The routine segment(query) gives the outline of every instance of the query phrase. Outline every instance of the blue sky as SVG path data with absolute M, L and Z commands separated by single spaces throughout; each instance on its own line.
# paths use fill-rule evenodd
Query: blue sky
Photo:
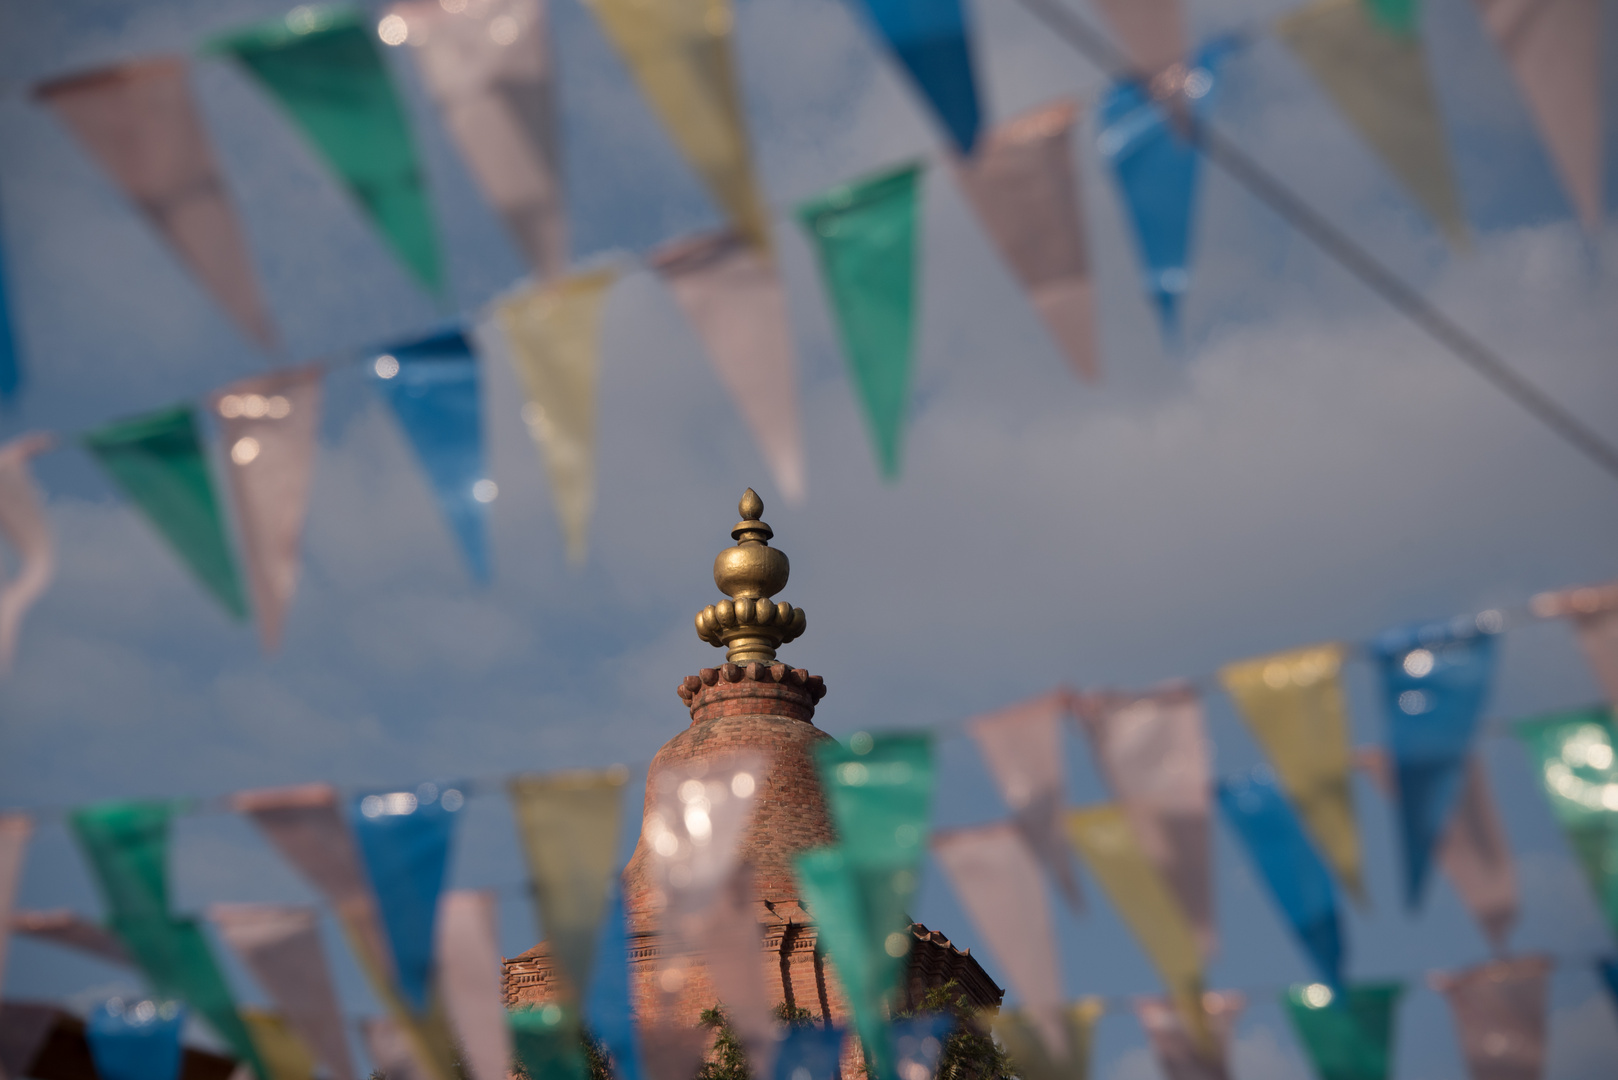
M 903 479 L 879 481 L 808 250 L 784 210 L 834 182 L 942 147 L 939 129 L 837 0 L 743 0 L 737 18 L 740 65 L 760 172 L 772 204 L 799 357 L 810 498 L 786 507 L 671 297 L 644 271 L 623 278 L 606 308 L 597 507 L 588 565 L 570 570 L 510 371 L 485 368 L 495 574 L 489 588 L 472 586 L 394 423 L 354 369 L 330 378 L 301 586 L 279 655 L 262 657 L 252 630 L 231 625 L 77 450 L 51 454 L 38 467 L 61 544 L 61 578 L 30 620 L 15 675 L 0 685 L 0 804 L 57 808 L 102 797 L 200 795 L 321 778 L 356 787 L 646 760 L 687 722 L 674 685 L 716 656 L 690 629 L 744 486 L 757 486 L 795 575 L 783 597 L 807 609 L 810 631 L 782 654 L 828 681 L 817 721 L 830 732 L 948 723 L 1054 686 L 1144 685 L 1292 644 L 1367 637 L 1389 625 L 1524 602 L 1536 590 L 1617 577 L 1618 487 L 1386 308 L 1222 176 L 1205 174 L 1184 344 L 1166 352 L 1139 288 L 1132 241 L 1087 125 L 1077 150 L 1097 284 L 1104 385 L 1075 382 L 940 166 L 926 177 L 920 336 Z M 424 97 L 407 51 L 391 51 L 423 149 L 451 277 L 451 302 L 439 305 L 417 290 L 272 105 L 227 64 L 199 60 L 193 81 L 242 212 L 285 352 L 266 356 L 237 334 L 51 116 L 24 99 L 33 80 L 131 57 L 186 50 L 209 34 L 285 11 L 278 3 L 74 0 L 0 8 L 0 182 L 11 296 L 32 382 L 0 435 L 40 426 L 73 432 L 281 364 L 373 346 L 475 311 L 523 271 Z M 1454 256 L 1280 45 L 1262 33 L 1229 65 L 1216 120 L 1223 130 L 1581 418 L 1614 439 L 1615 231 L 1581 237 L 1509 78 L 1465 0 L 1427 0 L 1424 26 L 1464 199 L 1478 232 L 1471 252 Z M 575 258 L 642 250 L 718 218 L 577 0 L 552 0 Z M 1515 743 L 1494 737 L 1482 745 L 1518 860 L 1525 910 L 1512 947 L 1566 955 L 1554 983 L 1550 1077 L 1595 1076 L 1618 1049 L 1618 1016 L 1578 957 L 1612 945 Z M 1482 960 L 1486 945 L 1444 882 L 1415 917 L 1398 906 L 1388 808 L 1365 784 L 1357 793 L 1373 903 L 1348 924 L 1352 977 L 1406 976 L 1398 1076 L 1439 1080 L 1463 1075 L 1448 1017 L 1421 973 Z M 1209 982 L 1255 990 L 1234 1056 L 1243 1080 L 1305 1075 L 1302 1057 L 1269 992 L 1308 971 L 1229 833 L 1215 828 L 1221 949 Z M 999 119 L 1063 94 L 1093 97 L 1104 81 L 1010 0 L 979 0 L 971 7 L 986 111 Z M 310 901 L 310 893 L 237 818 L 186 817 L 174 838 L 175 905 L 188 912 L 220 900 Z M 1591 701 L 1596 691 L 1563 625 L 1510 632 L 1489 714 L 1503 719 Z M 507 809 L 492 795 L 469 802 L 451 875 L 457 887 L 502 887 L 502 947 L 514 954 L 535 940 Z M 1058 926 L 1071 993 L 1149 992 L 1155 978 L 1093 886 L 1090 912 Z M 14 943 L 4 993 L 92 1001 L 129 977 L 30 942 Z M 58 817 L 44 817 L 28 860 L 21 903 L 98 910 L 91 883 Z M 938 824 L 986 821 L 1004 812 L 967 742 L 942 743 Z M 1107 1080 L 1156 1076 L 1133 1017 L 1118 1012 L 1100 1023 L 1095 1076 Z M 1274 0 L 1190 0 L 1197 35 L 1262 25 L 1292 4 Z M 1237 772 L 1260 758 L 1222 697 L 1209 702 L 1217 771 Z M 916 916 L 978 952 L 976 936 L 942 880 L 929 872 Z M 1366 671 L 1349 680 L 1357 741 L 1379 739 L 1382 725 Z M 1074 802 L 1103 797 L 1078 739 L 1069 742 Z M 356 1014 L 372 1007 L 345 955 L 338 973 Z M 1618 88 L 1609 66 L 1604 98 L 1611 135 Z

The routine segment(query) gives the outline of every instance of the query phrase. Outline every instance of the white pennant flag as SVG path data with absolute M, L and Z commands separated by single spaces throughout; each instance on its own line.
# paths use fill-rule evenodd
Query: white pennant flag
M 43 433 L 17 437 L 0 447 L 0 534 L 15 551 L 18 567 L 14 577 L 0 584 L 0 676 L 10 671 L 23 617 L 48 588 L 54 577 L 55 557 L 53 538 L 28 466 L 29 459 L 52 446 L 52 439 Z
M 462 1044 L 470 1080 L 506 1080 L 512 1055 L 512 1041 L 507 1021 L 498 938 L 497 911 L 495 894 L 486 891 L 458 890 L 445 892 L 440 898 L 436 937 L 438 991 Z

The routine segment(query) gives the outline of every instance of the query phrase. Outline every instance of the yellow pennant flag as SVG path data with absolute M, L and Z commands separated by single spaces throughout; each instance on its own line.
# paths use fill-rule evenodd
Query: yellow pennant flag
M 1364 0 L 1318 0 L 1277 20 L 1275 32 L 1316 79 L 1341 112 L 1437 224 L 1452 246 L 1466 246 L 1467 230 L 1446 147 L 1446 141 L 1419 38 L 1376 23 Z
M 591 973 L 600 923 L 606 910 L 610 887 L 619 865 L 617 853 L 626 770 L 620 767 L 600 772 L 576 772 L 516 778 L 509 787 L 519 831 L 533 883 L 541 926 L 551 953 L 561 967 L 577 1000 L 582 1000 Z
M 1111 803 L 1068 811 L 1065 822 L 1068 838 L 1141 944 L 1168 989 L 1171 998 L 1197 1043 L 1213 1045 L 1202 1006 L 1202 979 L 1200 950 L 1189 920 L 1163 878 L 1142 849 L 1123 809 Z
M 312 1055 L 280 1014 L 261 1009 L 242 1008 L 239 1015 L 248 1029 L 253 1044 L 271 1075 L 261 1080 L 313 1080 L 315 1065 Z
M 739 232 L 760 250 L 768 250 L 768 215 L 756 186 L 731 50 L 732 0 L 585 0 L 676 143 Z
M 1346 702 L 1340 678 L 1344 647 L 1333 644 L 1308 647 L 1231 664 L 1219 671 L 1221 682 L 1236 704 L 1240 715 L 1268 754 L 1280 782 L 1312 838 L 1351 894 L 1363 901 L 1360 846 L 1351 790 L 1352 751 L 1350 745 Z
M 1016 1075 L 1027 1080 L 1088 1080 L 1093 1027 L 1104 1011 L 1104 1003 L 1100 998 L 1088 997 L 1066 1006 L 1063 1017 L 1069 1048 L 1065 1057 L 1053 1056 L 1038 1035 L 1036 1022 L 1024 1011 L 1002 1008 L 989 1019 L 994 1034 L 1010 1056 Z
M 528 429 L 543 451 L 556 508 L 566 537 L 569 559 L 576 564 L 585 558 L 587 530 L 593 506 L 596 399 L 601 307 L 617 272 L 605 269 L 570 276 L 524 289 L 496 305 L 495 316 L 511 360 L 528 396 L 522 414 Z

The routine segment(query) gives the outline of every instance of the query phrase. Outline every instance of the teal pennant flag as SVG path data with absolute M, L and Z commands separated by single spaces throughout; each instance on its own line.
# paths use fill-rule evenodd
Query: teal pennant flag
M 382 233 L 400 259 L 430 291 L 439 292 L 443 284 L 441 263 L 424 179 L 404 109 L 381 52 L 371 16 L 356 9 L 302 5 L 279 17 L 210 41 L 205 51 L 232 55 L 284 109 Z

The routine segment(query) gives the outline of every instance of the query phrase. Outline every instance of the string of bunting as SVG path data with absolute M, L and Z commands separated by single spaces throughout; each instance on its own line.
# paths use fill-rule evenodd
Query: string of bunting
M 595 395 L 600 315 L 617 267 L 569 269 L 550 49 L 544 0 L 409 0 L 374 21 L 354 8 L 312 6 L 202 43 L 201 54 L 231 59 L 283 110 L 421 286 L 442 297 L 445 283 L 425 179 L 383 46 L 407 47 L 481 191 L 503 219 L 534 274 L 466 323 L 379 348 L 367 358 L 430 483 L 473 579 L 488 580 L 486 507 L 499 491 L 484 465 L 477 353 L 507 355 L 528 396 L 522 415 L 542 449 L 570 560 L 583 560 L 594 493 Z M 728 218 L 726 229 L 669 243 L 646 257 L 701 337 L 785 497 L 797 501 L 806 489 L 792 346 L 770 239 L 770 211 L 754 177 L 733 58 L 730 0 L 661 4 L 654 18 L 627 0 L 598 0 L 590 8 L 682 152 Z M 1249 33 L 1190 48 L 1179 0 L 1096 1 L 1124 49 L 1122 53 L 1043 0 L 1027 7 L 1116 74 L 1096 103 L 1097 141 L 1135 226 L 1147 289 L 1171 338 L 1188 288 L 1199 159 L 1209 153 L 1307 232 L 1497 385 L 1595 459 L 1618 472 L 1618 452 L 1290 197 L 1205 126 L 1223 66 Z M 256 613 L 264 647 L 275 649 L 296 582 L 325 365 L 316 363 L 239 381 L 209 394 L 207 412 L 217 417 L 240 550 L 233 553 L 195 409 L 183 404 L 95 429 L 80 440 L 232 617 Z M 900 64 L 947 134 L 949 169 L 1077 375 L 1098 378 L 1090 269 L 1071 150 L 1079 105 L 1063 99 L 985 129 L 967 11 L 955 0 L 918 7 L 893 0 L 859 0 L 873 32 Z M 34 87 L 33 98 L 52 110 L 251 340 L 273 350 L 277 339 L 224 176 L 189 88 L 187 60 L 170 55 L 57 78 Z M 883 475 L 898 476 L 914 347 L 922 165 L 914 162 L 836 187 L 798 206 L 794 215 L 810 235 Z M 1455 245 L 1467 236 L 1420 41 L 1417 4 L 1387 0 L 1315 0 L 1273 24 L 1277 35 Z M 1592 232 L 1601 225 L 1598 6 L 1570 1 L 1522 11 L 1510 0 L 1476 0 L 1485 26 L 1505 53 L 1581 221 Z M 0 450 L 0 528 L 23 565 L 0 604 L 0 665 L 10 661 L 21 615 L 46 589 L 54 568 L 50 533 L 27 464 L 51 442 L 30 434 Z M 0 397 L 15 395 L 23 380 L 0 272 Z
M 817 749 L 818 770 L 840 841 L 796 857 L 798 881 L 853 1013 L 853 1029 L 878 1075 L 908 1077 L 905 1043 L 921 1020 L 892 1022 L 887 1012 L 909 947 L 907 912 L 930 850 L 1002 968 L 1020 1003 L 990 1022 L 1027 1077 L 1074 1075 L 1104 1001 L 1064 999 L 1045 882 L 1075 911 L 1084 907 L 1074 856 L 1109 899 L 1161 976 L 1165 996 L 1134 1000 L 1135 1011 L 1171 1078 L 1219 1059 L 1245 997 L 1204 988 L 1202 970 L 1215 945 L 1209 830 L 1214 804 L 1241 842 L 1318 979 L 1286 991 L 1286 1010 L 1324 1077 L 1334 1053 L 1381 1064 L 1370 1075 L 1385 1076 L 1400 984 L 1349 981 L 1338 889 L 1365 903 L 1350 770 L 1362 767 L 1394 800 L 1408 907 L 1419 908 L 1436 861 L 1495 949 L 1497 958 L 1458 974 L 1430 973 L 1430 983 L 1448 998 L 1474 1070 L 1510 1052 L 1531 1077 L 1544 1057 L 1548 957 L 1507 952 L 1518 903 L 1514 868 L 1497 809 L 1472 744 L 1486 704 L 1503 618 L 1490 612 L 1387 631 L 1368 644 L 1386 717 L 1384 745 L 1355 755 L 1349 746 L 1342 645 L 1314 646 L 1228 664 L 1217 675 L 1270 764 L 1214 781 L 1200 693 L 1183 681 L 1143 693 L 1053 691 L 965 724 L 1012 815 L 984 826 L 932 831 L 933 731 L 862 733 Z M 583 1026 L 604 1042 L 620 1076 L 640 1076 L 638 1060 L 683 1080 L 704 1047 L 672 1030 L 634 1030 L 627 987 L 624 901 L 614 890 L 627 768 L 506 779 L 541 929 L 563 977 L 556 1007 L 508 1015 L 499 987 L 493 891 L 444 891 L 444 877 L 460 810 L 478 784 L 340 793 L 328 784 L 236 793 L 228 799 L 323 898 L 387 1014 L 364 1022 L 373 1058 L 424 1076 L 452 1076 L 448 1049 L 458 1036 L 477 1076 L 498 1077 L 513 1053 L 542 1076 L 578 1057 Z M 67 821 L 93 870 L 109 914 L 101 924 L 69 912 L 10 912 L 34 814 L 0 814 L 0 926 L 138 967 L 159 995 L 184 1001 L 261 1077 L 308 1080 L 317 1061 L 339 1078 L 353 1076 L 313 909 L 279 905 L 217 904 L 205 914 L 281 1010 L 269 1018 L 237 1007 L 199 922 L 170 910 L 166 865 L 171 823 L 187 804 L 173 800 L 99 803 L 73 809 Z M 767 1011 L 739 841 L 770 765 L 753 753 L 663 767 L 653 785 L 641 843 L 665 900 L 658 928 L 673 943 L 657 959 L 665 973 L 702 963 L 760 1077 L 817 1049 L 781 1038 Z M 1618 729 L 1608 706 L 1563 711 L 1514 724 L 1611 927 L 1618 932 Z M 1569 618 L 1610 702 L 1618 697 L 1618 584 L 1537 595 L 1528 609 L 1537 618 Z M 1061 738 L 1070 724 L 1084 734 L 1113 802 L 1068 807 Z M 102 1026 L 149 1029 L 174 1015 L 131 1019 L 127 1009 Z M 676 997 L 685 975 L 652 979 Z

